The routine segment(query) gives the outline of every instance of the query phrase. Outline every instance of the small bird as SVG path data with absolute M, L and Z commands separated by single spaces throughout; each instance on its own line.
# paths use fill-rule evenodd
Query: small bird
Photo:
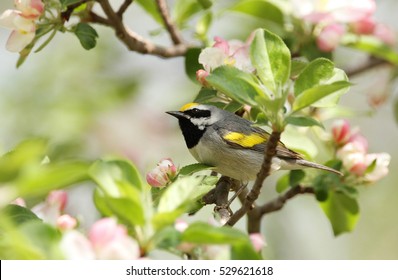
M 263 162 L 265 147 L 270 136 L 266 131 L 254 125 L 254 123 L 238 116 L 232 113 L 218 108 L 214 106 L 195 103 L 189 103 L 181 107 L 180 111 L 168 111 L 167 113 L 177 118 L 187 146 L 190 152 L 197 161 L 214 167 L 216 172 L 229 177 L 245 182 L 255 180 Z M 332 168 L 303 159 L 301 155 L 294 151 L 289 149 L 281 142 L 279 142 L 276 151 L 276 155 L 272 158 L 271 171 L 301 169 L 309 167 L 323 170 L 341 175 L 342 173 Z

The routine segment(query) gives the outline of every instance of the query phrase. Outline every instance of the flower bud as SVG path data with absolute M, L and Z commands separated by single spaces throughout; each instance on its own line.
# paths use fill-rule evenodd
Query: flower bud
M 332 135 L 334 142 L 338 145 L 342 145 L 346 144 L 349 140 L 351 136 L 351 131 L 350 126 L 347 120 L 338 120 L 333 123 L 331 131 L 332 131 Z
M 73 217 L 67 214 L 65 214 L 58 217 L 56 223 L 57 228 L 58 228 L 62 230 L 69 230 L 75 228 L 77 224 L 77 220 Z
M 177 168 L 174 164 L 171 159 L 164 159 L 159 162 L 155 168 L 146 175 L 146 179 L 149 185 L 153 186 L 154 187 L 162 187 L 166 185 L 176 176 L 177 172 Z
M 323 28 L 319 34 L 316 40 L 317 45 L 320 50 L 326 52 L 330 52 L 334 50 L 340 43 L 340 41 L 345 32 L 345 28 L 343 25 L 339 24 L 330 24 Z

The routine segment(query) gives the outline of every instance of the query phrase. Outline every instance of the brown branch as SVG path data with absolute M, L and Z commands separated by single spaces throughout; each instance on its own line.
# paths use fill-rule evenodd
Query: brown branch
M 183 43 L 183 40 L 178 30 L 173 23 L 168 10 L 167 4 L 165 0 L 156 0 L 157 6 L 160 13 L 163 21 L 168 32 L 175 46 Z
M 357 68 L 349 70 L 346 71 L 347 76 L 352 77 L 363 73 L 373 68 L 384 65 L 391 65 L 391 63 L 385 60 L 374 57 L 371 57 L 367 63 Z
M 280 139 L 281 132 L 277 131 L 273 131 L 271 134 L 265 149 L 265 155 L 263 163 L 252 188 L 246 197 L 246 198 L 240 209 L 233 214 L 229 220 L 226 225 L 233 226 L 238 221 L 249 211 L 253 209 L 254 203 L 257 199 L 260 193 L 264 180 L 270 175 L 271 169 L 272 159 L 275 155 L 277 146 Z
M 161 57 L 166 58 L 181 56 L 185 55 L 188 48 L 188 46 L 184 44 L 178 44 L 171 47 L 164 47 L 153 43 L 141 37 L 141 36 L 130 30 L 124 25 L 122 19 L 113 9 L 110 4 L 108 0 L 97 0 L 104 12 L 106 16 L 106 20 L 92 12 L 91 11 L 89 21 L 106 25 L 114 29 L 117 37 L 120 40 L 126 45 L 129 50 L 144 54 L 149 54 L 156 55 Z
M 262 216 L 272 212 L 280 210 L 285 204 L 288 200 L 294 197 L 299 194 L 306 194 L 304 193 L 314 194 L 314 189 L 311 187 L 303 187 L 299 185 L 289 189 L 287 192 L 273 200 L 266 203 L 258 208 L 260 216 L 261 215 Z
M 134 0 L 125 0 L 116 13 L 120 18 L 122 18 L 124 13 L 125 13 L 129 6 L 131 5 Z

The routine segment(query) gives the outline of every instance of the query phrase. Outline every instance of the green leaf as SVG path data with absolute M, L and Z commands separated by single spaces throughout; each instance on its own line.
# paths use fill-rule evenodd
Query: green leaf
M 135 2 L 139 4 L 157 23 L 163 26 L 164 26 L 164 23 L 162 18 L 160 14 L 155 0 L 135 0 Z
M 39 166 L 31 170 L 31 172 L 26 173 L 15 181 L 15 184 L 18 189 L 19 196 L 32 196 L 41 195 L 55 189 L 64 188 L 69 186 L 89 179 L 87 172 L 88 172 L 89 164 L 84 162 L 62 162 L 58 163 L 51 163 Z
M 306 90 L 299 95 L 295 100 L 293 104 L 293 111 L 295 112 L 312 105 L 316 102 L 325 97 L 332 94 L 337 92 L 343 89 L 346 89 L 351 86 L 351 83 L 344 81 L 339 81 L 331 84 L 325 85 L 320 85 Z
M 174 8 L 173 13 L 174 21 L 177 26 L 181 28 L 184 27 L 185 23 L 194 15 L 198 13 L 198 12 L 202 10 L 202 6 L 199 4 L 197 0 L 177 0 L 174 4 Z
M 37 216 L 37 215 L 33 213 L 30 209 L 17 205 L 12 204 L 8 204 L 2 211 L 1 215 L 5 215 L 17 226 L 25 222 L 33 220 L 40 220 Z
M 290 174 L 288 173 L 279 178 L 276 185 L 276 190 L 278 193 L 282 193 L 284 191 L 289 188 L 290 185 L 289 184 Z
M 195 31 L 196 29 L 196 36 L 201 40 L 205 42 L 207 42 L 207 34 L 213 21 L 213 13 L 209 11 L 210 12 L 206 12 L 203 16 L 199 18 L 196 24 Z
M 193 82 L 198 83 L 196 79 L 196 73 L 199 69 L 203 69 L 203 66 L 199 63 L 198 58 L 201 51 L 201 49 L 199 48 L 189 48 L 185 56 L 185 71 L 187 75 Z
M 237 12 L 251 16 L 262 20 L 263 25 L 270 29 L 274 31 L 283 32 L 284 28 L 284 15 L 280 8 L 274 4 L 269 1 L 263 0 L 246 0 L 242 1 L 238 1 L 237 4 L 231 7 L 229 11 Z
M 81 44 L 84 49 L 89 50 L 95 47 L 97 42 L 98 35 L 95 29 L 89 25 L 90 24 L 79 22 L 76 26 L 74 32 L 78 38 Z
M 180 209 L 189 210 L 191 203 L 199 199 L 214 187 L 216 180 L 213 181 L 212 184 L 205 183 L 204 178 L 202 177 L 183 177 L 179 178 L 169 186 L 163 194 L 159 201 L 158 209 L 157 209 L 159 213 L 171 212 L 175 210 Z
M 214 168 L 214 167 L 205 164 L 199 163 L 194 163 L 196 164 L 192 164 L 182 167 L 179 172 L 179 175 L 187 176 L 188 175 L 205 170 L 210 170 Z
M 279 96 L 279 92 L 287 81 L 290 74 L 291 56 L 288 48 L 280 37 L 270 32 L 263 29 L 259 29 L 255 32 L 255 36 L 250 48 L 250 56 L 252 64 L 256 68 L 257 74 L 262 82 L 268 89 L 272 91 L 275 96 Z
M 195 97 L 194 102 L 199 103 L 207 103 L 209 102 L 216 97 L 217 97 L 217 90 L 206 88 L 202 87 L 199 92 L 197 96 Z
M 223 93 L 234 100 L 242 104 L 246 104 L 269 112 L 269 110 L 275 110 L 275 105 L 270 98 L 270 97 L 263 92 L 256 77 L 249 73 L 240 70 L 231 66 L 226 65 L 216 68 L 206 79 L 207 82 L 216 89 Z
M 292 59 L 291 64 L 291 68 L 290 77 L 292 78 L 296 78 L 308 65 L 309 64 L 307 60 L 303 59 Z
M 350 197 L 345 194 L 336 192 L 330 192 L 328 199 L 319 204 L 331 223 L 333 231 L 336 236 L 343 233 L 352 231 L 355 227 L 359 217 L 359 206 L 356 200 Z
M 134 188 L 138 190 L 142 190 L 142 182 L 139 174 L 135 167 L 128 161 L 120 159 L 113 160 L 98 160 L 91 166 L 89 170 L 89 174 L 93 180 L 97 183 L 106 194 L 115 197 L 121 197 L 129 193 L 129 187 Z
M 389 46 L 384 43 L 379 39 L 373 36 L 364 36 L 346 35 L 343 40 L 343 42 L 346 46 L 354 48 L 368 53 L 380 58 L 388 61 L 398 66 L 398 53 L 393 47 Z
M 142 194 L 143 189 L 143 185 L 139 174 L 135 167 L 131 165 L 129 161 L 118 159 L 113 160 L 100 160 L 96 162 L 90 167 L 89 174 L 93 180 L 97 183 L 101 191 L 96 194 L 96 204 L 99 208 L 99 210 L 105 214 L 111 213 L 117 216 L 121 219 L 128 222 L 132 225 L 142 225 L 145 221 L 145 217 Z
M 311 117 L 307 116 L 287 116 L 289 117 L 285 118 L 285 122 L 288 124 L 291 124 L 297 126 L 307 127 L 314 126 L 318 126 L 322 128 L 324 128 L 323 124 L 321 123 L 317 120 Z
M 292 170 L 291 172 L 290 170 L 289 181 L 289 185 L 293 187 L 299 184 L 305 177 L 305 172 L 302 170 Z
M 201 5 L 203 9 L 209 9 L 213 4 L 213 0 L 197 0 L 197 2 Z
M 35 165 L 39 165 L 45 156 L 47 148 L 47 141 L 40 139 L 32 139 L 23 141 L 19 144 L 12 150 L 0 157 L 0 182 L 4 182 L 12 180 L 27 166 Z
M 81 2 L 81 0 L 60 0 L 60 2 L 63 7 L 67 7 L 67 6 Z
M 179 244 L 181 240 L 181 232 L 177 231 L 174 226 L 169 226 L 157 231 L 156 232 L 152 240 L 153 240 L 156 245 L 156 247 L 160 249 L 171 250 L 175 249 Z
M 236 229 L 228 227 L 216 227 L 203 222 L 195 222 L 188 227 L 181 235 L 181 241 L 200 244 L 226 244 L 231 245 L 231 255 L 232 259 L 237 259 L 241 260 L 248 259 L 252 259 L 256 260 L 261 259 L 260 255 L 256 252 L 255 252 L 247 235 L 240 231 Z
M 216 227 L 204 222 L 195 222 L 190 225 L 182 234 L 182 241 L 201 244 L 230 244 L 242 242 L 246 242 L 248 239 L 248 235 L 236 229 L 229 227 Z
M 295 83 L 294 88 L 294 93 L 296 97 L 306 90 L 322 84 L 326 84 L 328 80 L 332 77 L 334 69 L 334 63 L 328 59 L 322 58 L 317 58 L 307 65 L 302 71 L 298 77 Z

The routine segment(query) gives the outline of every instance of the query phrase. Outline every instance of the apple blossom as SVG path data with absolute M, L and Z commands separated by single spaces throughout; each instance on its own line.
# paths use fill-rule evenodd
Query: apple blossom
M 61 251 L 66 259 L 75 260 L 92 260 L 96 258 L 95 253 L 92 246 L 90 242 L 85 235 L 76 230 L 70 230 L 65 232 L 62 236 L 61 242 L 60 243 L 60 247 Z
M 177 172 L 177 168 L 174 164 L 171 159 L 162 159 L 153 170 L 152 170 L 146 175 L 146 179 L 149 185 L 153 187 L 163 187 L 165 186 L 176 176 Z
M 111 218 L 104 218 L 94 223 L 89 232 L 89 239 L 94 249 L 97 259 L 138 259 L 140 256 L 140 252 L 139 247 L 136 241 L 130 237 L 127 233 L 127 229 L 122 225 L 118 225 L 115 219 Z
M 52 225 L 57 225 L 57 220 L 61 215 L 62 212 L 65 208 L 67 201 L 67 193 L 61 190 L 57 190 L 49 193 L 49 194 L 44 202 L 38 204 L 32 208 L 32 211 L 40 218 L 44 221 Z
M 375 153 L 371 154 L 367 154 L 365 158 L 365 162 L 369 167 L 375 160 L 375 164 L 374 168 L 365 174 L 364 179 L 367 182 L 371 183 L 379 180 L 387 175 L 389 171 L 388 172 L 388 168 L 391 158 L 391 156 L 387 153 Z
M 351 136 L 351 131 L 350 126 L 347 120 L 336 120 L 332 125 L 332 130 L 331 128 L 333 140 L 336 144 L 341 145 L 346 143 L 350 140 Z
M 77 224 L 77 220 L 73 217 L 67 214 L 63 214 L 57 218 L 56 225 L 60 230 L 69 230 L 75 228 Z
M 376 25 L 373 32 L 373 35 L 378 38 L 383 42 L 388 45 L 394 45 L 396 42 L 396 36 L 393 30 L 389 27 L 383 24 L 380 23 Z
M 334 50 L 340 43 L 343 36 L 345 32 L 345 28 L 343 25 L 339 24 L 331 24 L 326 26 L 321 30 L 316 39 L 316 42 L 319 49 L 325 52 L 330 52 Z
M 6 44 L 7 51 L 15 52 L 19 52 L 23 50 L 27 45 L 31 43 L 35 36 L 36 28 L 36 22 L 44 11 L 44 5 L 41 0 L 16 0 L 15 2 L 16 10 L 9 9 L 3 12 L 0 16 L 0 26 L 13 30 L 12 31 Z

